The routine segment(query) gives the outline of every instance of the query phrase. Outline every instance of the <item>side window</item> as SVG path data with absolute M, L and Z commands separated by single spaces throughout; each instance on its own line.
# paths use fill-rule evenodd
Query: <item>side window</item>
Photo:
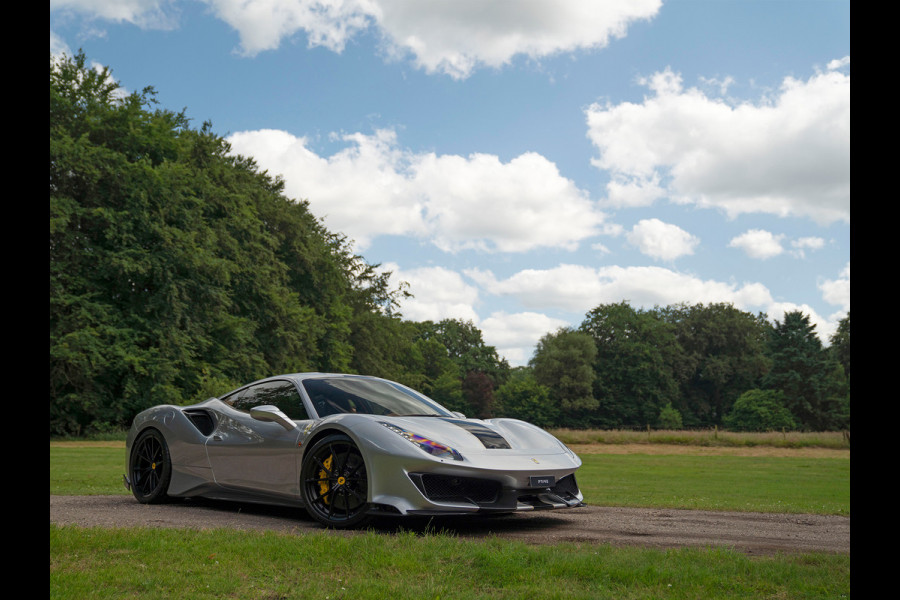
M 270 403 L 276 406 L 287 416 L 293 420 L 308 420 L 309 417 L 303 403 L 300 395 L 294 385 L 289 382 L 280 382 L 279 386 L 272 390 Z
M 242 395 L 246 390 L 243 390 L 229 394 L 220 398 L 222 402 L 236 409 L 238 401 Z
M 257 385 L 247 389 L 238 399 L 230 404 L 236 409 L 247 412 L 253 407 L 261 405 L 274 405 L 292 420 L 305 420 L 309 418 L 300 396 L 293 384 L 285 381 L 274 381 Z

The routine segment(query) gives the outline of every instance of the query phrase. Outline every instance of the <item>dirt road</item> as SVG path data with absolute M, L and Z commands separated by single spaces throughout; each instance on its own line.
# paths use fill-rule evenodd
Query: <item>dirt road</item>
M 586 506 L 576 509 L 487 517 L 416 519 L 382 519 L 374 524 L 373 529 L 388 534 L 397 530 L 401 523 L 404 528 L 421 531 L 445 531 L 463 538 L 479 539 L 492 535 L 534 544 L 543 543 L 575 542 L 664 548 L 721 546 L 752 555 L 815 551 L 850 553 L 850 517 L 790 514 L 775 514 Z M 56 496 L 50 495 L 50 522 L 65 525 L 114 527 L 223 528 L 278 531 L 291 535 L 323 530 L 303 510 L 207 500 L 190 500 L 162 505 L 141 505 L 130 496 Z M 354 535 L 346 532 L 331 532 L 336 535 Z

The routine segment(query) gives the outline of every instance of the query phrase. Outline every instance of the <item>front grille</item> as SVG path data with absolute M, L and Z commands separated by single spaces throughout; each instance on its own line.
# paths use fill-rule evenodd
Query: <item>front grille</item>
M 413 473 L 409 476 L 425 497 L 434 502 L 470 502 L 476 504 L 489 504 L 496 501 L 500 493 L 501 485 L 497 481 L 474 478 L 459 477 L 426 473 L 417 475 Z

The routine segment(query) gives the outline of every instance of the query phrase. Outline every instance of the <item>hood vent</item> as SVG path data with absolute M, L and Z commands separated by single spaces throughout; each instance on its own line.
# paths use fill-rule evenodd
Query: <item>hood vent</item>
M 484 425 L 465 421 L 450 419 L 441 419 L 447 422 L 456 425 L 464 429 L 474 436 L 488 449 L 510 449 L 511 447 L 505 438 L 493 430 Z

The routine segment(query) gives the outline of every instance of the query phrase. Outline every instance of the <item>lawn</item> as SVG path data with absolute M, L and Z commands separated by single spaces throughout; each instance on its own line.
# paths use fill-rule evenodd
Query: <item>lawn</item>
M 691 548 L 668 550 L 589 544 L 528 545 L 499 538 L 475 541 L 440 532 L 423 534 L 362 532 L 348 536 L 327 532 L 284 534 L 224 530 L 114 529 L 50 526 L 50 598 L 244 598 L 260 600 L 306 598 L 327 600 L 407 597 L 430 599 L 567 599 L 845 598 L 850 598 L 850 556 L 838 554 L 810 553 L 752 557 L 724 548 Z M 606 454 L 585 452 L 578 478 L 588 504 L 812 513 L 850 515 L 849 456 L 822 458 L 799 456 L 733 456 L 677 454 Z M 124 445 L 120 442 L 90 443 L 50 443 L 50 494 L 128 494 L 120 480 L 124 469 Z

